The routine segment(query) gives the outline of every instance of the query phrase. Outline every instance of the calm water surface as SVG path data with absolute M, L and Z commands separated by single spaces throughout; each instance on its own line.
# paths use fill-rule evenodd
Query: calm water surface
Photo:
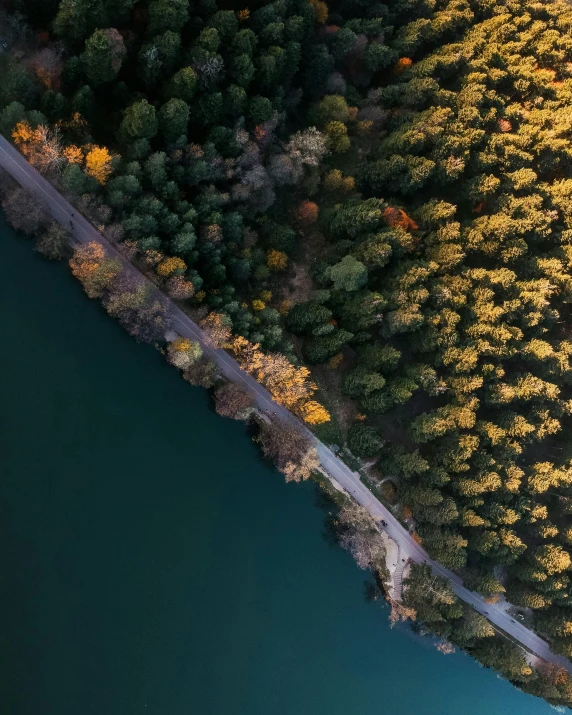
M 211 411 L 206 394 L 183 383 L 153 349 L 135 344 L 83 292 L 62 266 L 49 265 L 0 222 L 0 366 L 0 712 L 4 715 L 373 715 L 548 715 L 552 710 L 541 701 L 525 695 L 463 655 L 444 656 L 406 632 L 389 628 L 383 605 L 364 602 L 364 576 L 346 554 L 323 539 L 324 512 L 317 508 L 312 486 L 287 486 L 271 467 L 262 462 L 243 425 L 219 418 Z

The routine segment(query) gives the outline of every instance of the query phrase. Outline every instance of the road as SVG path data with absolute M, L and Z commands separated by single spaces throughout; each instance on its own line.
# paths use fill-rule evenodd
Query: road
M 572 672 L 572 664 L 563 657 L 552 653 L 548 644 L 531 630 L 512 618 L 501 607 L 486 603 L 482 596 L 465 588 L 458 576 L 431 559 L 424 550 L 393 515 L 367 488 L 361 481 L 358 473 L 354 472 L 313 435 L 294 415 L 273 401 L 268 391 L 251 376 L 243 371 L 235 360 L 223 350 L 212 349 L 206 345 L 202 331 L 182 310 L 172 303 L 173 327 L 181 336 L 200 342 L 206 355 L 216 361 L 222 374 L 228 379 L 247 388 L 254 397 L 258 408 L 279 420 L 295 424 L 315 442 L 322 468 L 332 477 L 362 506 L 369 512 L 377 523 L 400 547 L 401 556 L 408 558 L 417 563 L 429 563 L 435 573 L 451 581 L 456 594 L 482 614 L 498 629 L 510 636 L 525 648 L 546 661 L 559 665 Z M 120 259 L 126 270 L 134 273 L 149 283 L 147 278 L 134 266 L 111 244 L 24 159 L 5 138 L 0 135 L 0 165 L 10 173 L 14 179 L 45 204 L 54 219 L 71 231 L 75 239 L 80 243 L 95 241 L 102 243 L 110 254 Z

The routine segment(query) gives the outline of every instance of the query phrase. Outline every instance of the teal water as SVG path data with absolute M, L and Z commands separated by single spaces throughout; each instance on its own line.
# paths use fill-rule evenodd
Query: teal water
M 47 263 L 0 222 L 0 636 L 0 712 L 4 715 L 397 715 L 549 715 L 549 705 L 521 693 L 462 654 L 444 656 L 404 629 L 390 630 L 384 605 L 364 601 L 364 575 L 344 552 L 328 543 L 323 534 L 324 516 L 311 485 L 287 485 L 260 457 L 242 425 L 216 417 L 204 392 L 187 386 L 153 349 L 136 344 L 84 294 L 63 266 Z

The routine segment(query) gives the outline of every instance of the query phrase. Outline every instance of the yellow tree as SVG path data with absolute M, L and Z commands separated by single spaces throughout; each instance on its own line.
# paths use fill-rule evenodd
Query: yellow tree
M 64 156 L 70 164 L 82 164 L 84 159 L 83 152 L 81 148 L 73 144 L 68 146 L 63 149 L 63 154 Z
M 331 418 L 329 413 L 323 405 L 314 400 L 310 400 L 304 403 L 300 406 L 300 414 L 302 418 L 307 424 L 314 425 L 323 424 L 329 422 Z
M 166 278 L 176 273 L 180 274 L 185 271 L 187 267 L 185 262 L 180 257 L 167 257 L 162 260 L 157 267 L 157 274 L 162 277 Z
M 274 401 L 297 414 L 309 424 L 320 424 L 330 420 L 330 416 L 326 409 L 317 402 L 311 399 L 318 387 L 308 379 L 310 374 L 307 368 L 293 366 L 284 355 L 276 354 L 263 354 L 258 344 L 253 344 L 241 336 L 234 338 L 230 346 L 238 361 L 245 370 L 254 376 L 256 380 L 265 386 L 271 394 Z
M 329 10 L 327 4 L 321 0 L 310 0 L 310 4 L 314 7 L 315 13 L 315 19 L 318 24 L 324 24 L 328 18 Z
M 285 270 L 287 266 L 288 258 L 286 254 L 280 251 L 275 249 L 270 249 L 267 254 L 267 265 L 270 270 L 278 272 L 281 272 Z
M 104 147 L 94 146 L 88 153 L 86 157 L 86 165 L 85 169 L 86 173 L 96 179 L 100 185 L 104 186 L 112 172 L 112 157 L 108 150 Z

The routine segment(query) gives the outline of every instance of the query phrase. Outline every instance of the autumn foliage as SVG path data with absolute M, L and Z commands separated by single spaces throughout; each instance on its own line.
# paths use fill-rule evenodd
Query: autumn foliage
M 400 227 L 407 231 L 411 231 L 419 228 L 415 221 L 408 216 L 404 210 L 390 207 L 387 207 L 383 213 L 384 218 L 387 224 L 392 227 Z
M 100 185 L 105 185 L 112 172 L 112 157 L 108 150 L 104 147 L 95 146 L 88 153 L 85 160 L 85 169 L 86 173 L 96 179 Z
M 101 297 L 122 269 L 121 262 L 117 259 L 108 258 L 103 247 L 100 243 L 93 241 L 76 249 L 69 263 L 74 276 L 81 281 L 88 296 L 92 298 Z
M 195 290 L 192 282 L 185 279 L 184 276 L 174 275 L 169 277 L 166 283 L 166 291 L 171 298 L 178 300 L 185 300 L 191 298 L 194 294 Z
M 288 261 L 288 256 L 284 253 L 280 251 L 275 249 L 270 249 L 267 254 L 267 265 L 270 270 L 278 272 L 282 272 L 286 269 Z
M 412 66 L 413 62 L 410 58 L 406 57 L 401 57 L 397 62 L 394 67 L 394 72 L 397 74 L 401 74 L 407 69 Z
M 84 158 L 84 154 L 81 148 L 75 145 L 71 144 L 64 148 L 63 154 L 68 163 L 82 165 Z
M 243 337 L 238 336 L 231 342 L 231 348 L 241 366 L 267 388 L 275 401 L 298 415 L 309 424 L 320 424 L 330 421 L 330 416 L 325 408 L 311 398 L 318 388 L 309 378 L 310 374 L 308 368 L 293 366 L 285 356 L 276 353 L 266 354 L 261 351 L 259 345 L 251 343 Z
M 315 19 L 318 24 L 324 24 L 327 20 L 329 12 L 327 4 L 321 0 L 310 0 L 310 4 L 313 6 L 315 13 Z
M 298 206 L 296 213 L 296 220 L 301 226 L 306 227 L 315 223 L 318 219 L 319 211 L 317 204 L 308 200 L 303 200 Z
M 180 272 L 186 270 L 186 264 L 181 258 L 175 257 L 169 257 L 162 260 L 157 267 L 157 274 L 162 277 L 166 278 L 172 275 L 176 272 Z
M 215 312 L 211 312 L 200 322 L 200 326 L 204 333 L 206 343 L 212 347 L 219 348 L 225 347 L 230 342 L 232 335 L 230 319 L 224 314 Z
M 26 120 L 17 123 L 12 133 L 13 141 L 20 151 L 35 168 L 42 172 L 60 168 L 65 162 L 60 137 L 57 129 L 51 130 L 42 124 L 34 129 Z
M 322 424 L 330 420 L 330 416 L 327 410 L 318 402 L 314 400 L 310 400 L 300 405 L 299 410 L 300 415 L 307 424 L 313 425 Z

